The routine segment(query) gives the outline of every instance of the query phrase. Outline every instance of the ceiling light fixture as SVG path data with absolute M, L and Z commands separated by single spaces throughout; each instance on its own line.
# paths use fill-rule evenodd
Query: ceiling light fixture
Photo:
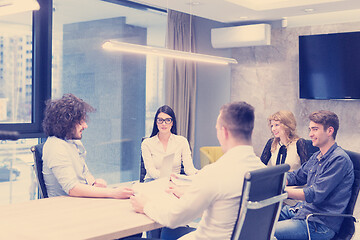
M 126 43 L 115 40 L 110 40 L 103 43 L 102 47 L 107 50 L 126 52 L 138 54 L 142 54 L 153 55 L 170 58 L 180 59 L 192 61 L 202 62 L 227 65 L 228 64 L 236 64 L 238 63 L 235 59 L 209 55 L 201 54 L 197 53 L 187 52 L 163 48 L 134 44 Z
M 235 59 L 231 58 L 222 57 L 191 52 L 191 49 L 189 52 L 164 48 L 149 46 L 121 42 L 117 40 L 108 40 L 101 46 L 105 49 L 108 50 L 125 52 L 139 54 L 151 55 L 165 57 L 167 58 L 180 59 L 191 61 L 202 62 L 206 63 L 227 65 L 230 64 L 236 64 L 238 63 Z M 189 4 L 190 6 L 190 38 L 189 36 L 190 45 L 191 47 L 191 36 L 192 14 L 192 6 L 196 5 L 201 2 L 194 2 L 190 0 Z M 169 10 L 168 6 L 166 10 Z
M 29 11 L 38 10 L 40 9 L 39 3 L 35 0 L 0 0 L 0 16 L 3 16 L 17 13 Z
M 190 1 L 192 2 L 187 3 L 188 5 L 197 6 L 201 4 L 201 3 L 196 1 L 194 2 Z
M 315 11 L 315 9 L 311 8 L 308 8 L 304 9 L 304 12 L 309 13 L 311 13 Z

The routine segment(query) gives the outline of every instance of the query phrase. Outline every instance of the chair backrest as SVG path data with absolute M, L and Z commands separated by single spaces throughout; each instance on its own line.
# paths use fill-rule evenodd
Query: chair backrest
M 213 163 L 216 161 L 224 154 L 221 147 L 219 146 L 203 146 L 205 147 L 200 147 L 199 152 L 200 150 L 200 156 L 201 168 L 202 168 L 206 165 Z
M 248 172 L 244 177 L 244 180 L 242 194 L 238 216 L 232 235 L 231 240 L 263 240 L 272 239 L 274 234 L 274 226 L 278 219 L 282 205 L 283 200 L 287 198 L 287 194 L 284 190 L 286 181 L 286 173 L 291 167 L 287 164 L 283 164 Z
M 139 182 L 144 182 L 144 179 L 146 175 L 146 169 L 144 163 L 143 156 L 142 158 L 142 153 L 140 150 L 141 155 L 140 170 L 140 175 Z M 143 137 L 141 142 L 145 139 Z
M 48 198 L 48 196 L 47 191 L 44 179 L 42 169 L 43 171 L 43 167 L 42 152 L 44 143 L 42 143 L 31 147 L 31 151 L 33 152 L 34 160 L 35 171 L 37 179 L 39 185 L 40 193 L 40 198 Z
M 306 147 L 307 153 L 307 160 L 316 152 L 320 150 L 318 147 L 313 146 L 312 140 L 305 140 Z
M 345 151 L 349 156 L 352 161 L 354 169 L 354 182 L 352 188 L 352 193 L 347 207 L 345 211 L 345 214 L 353 214 L 356 202 L 359 194 L 360 186 L 360 153 L 353 152 L 351 151 L 345 150 Z M 354 222 L 352 218 L 344 218 L 343 222 L 339 231 L 335 236 L 333 239 L 340 239 L 344 240 L 347 239 L 351 239 L 352 235 L 354 234 L 355 230 Z

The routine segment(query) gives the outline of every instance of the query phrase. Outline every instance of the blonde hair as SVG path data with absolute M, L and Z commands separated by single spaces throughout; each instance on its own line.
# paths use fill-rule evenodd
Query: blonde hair
M 268 123 L 271 129 L 271 121 L 279 121 L 280 123 L 284 128 L 286 134 L 289 141 L 289 144 L 294 141 L 300 138 L 298 136 L 296 133 L 296 120 L 294 115 L 291 111 L 281 110 L 269 116 L 268 121 Z M 271 147 L 271 152 L 275 151 L 280 141 L 280 139 L 275 137 Z

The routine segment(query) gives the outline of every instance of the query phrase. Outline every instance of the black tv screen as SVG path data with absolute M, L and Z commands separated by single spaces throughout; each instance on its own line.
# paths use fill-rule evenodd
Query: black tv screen
M 349 33 L 325 34 L 321 35 L 299 36 L 299 84 L 300 98 L 311 99 L 360 99 L 360 32 L 351 32 Z

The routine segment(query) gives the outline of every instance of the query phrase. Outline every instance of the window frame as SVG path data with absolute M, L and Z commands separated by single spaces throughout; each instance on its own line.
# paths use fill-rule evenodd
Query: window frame
M 32 36 L 32 104 L 32 123 L 0 123 L 0 130 L 5 131 L 18 131 L 20 135 L 20 138 L 39 138 L 45 136 L 42 129 L 42 122 L 44 117 L 45 101 L 51 98 L 51 82 L 52 60 L 52 12 L 53 0 L 38 0 L 40 7 L 39 11 L 33 11 Z
M 32 35 L 32 106 L 32 110 L 31 123 L 0 123 L 0 131 L 15 131 L 19 132 L 20 136 L 19 138 L 42 138 L 46 137 L 42 128 L 42 123 L 44 116 L 45 104 L 46 100 L 51 99 L 52 83 L 52 32 L 53 10 L 53 0 L 37 0 L 40 6 L 39 10 L 33 12 Z M 167 13 L 167 10 L 138 3 L 132 2 L 128 0 L 101 0 L 103 1 L 125 6 L 132 7 L 138 9 L 149 9 Z
M 153 10 L 165 13 L 167 13 L 167 9 L 159 8 L 160 7 L 151 6 L 140 3 L 134 2 L 130 0 L 100 0 L 103 1 L 116 4 L 119 5 L 125 6 L 126 7 L 130 7 L 135 9 L 144 10 Z

